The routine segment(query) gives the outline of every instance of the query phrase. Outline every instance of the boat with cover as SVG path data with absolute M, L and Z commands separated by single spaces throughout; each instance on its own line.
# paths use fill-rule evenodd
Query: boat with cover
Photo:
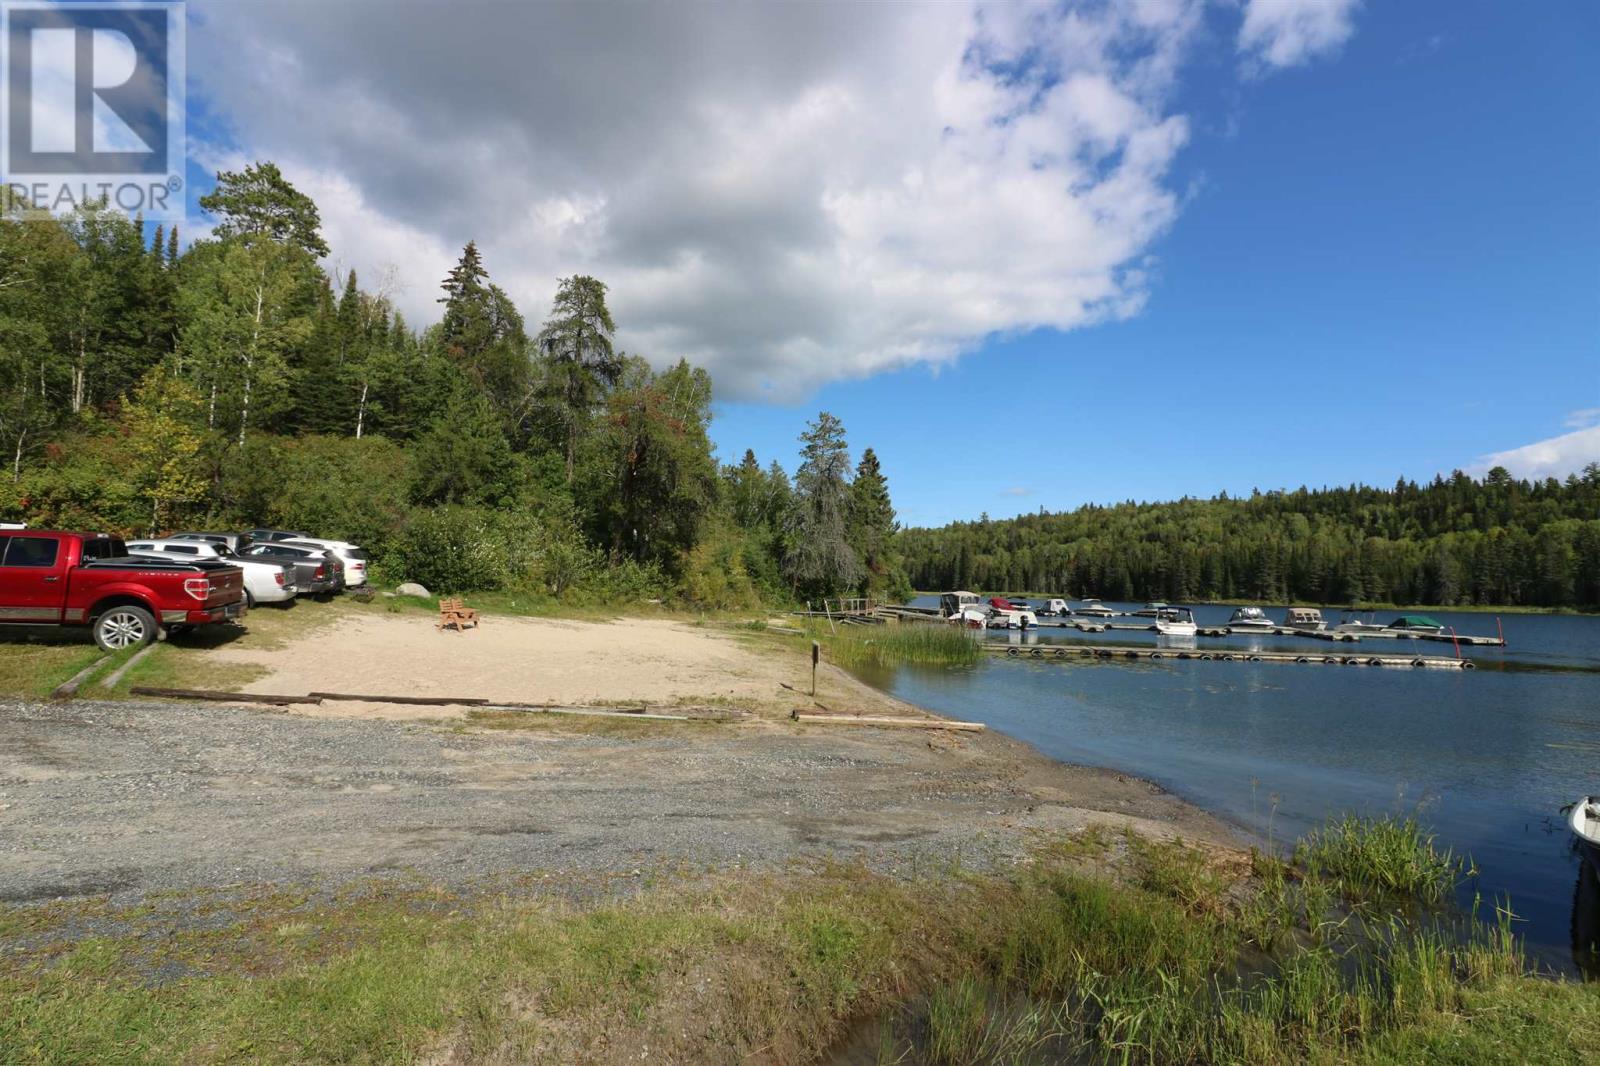
M 1190 609 L 1182 607 L 1166 607 L 1156 616 L 1155 627 L 1158 634 L 1164 636 L 1195 636 L 1198 632 L 1198 628 Z
M 1079 606 L 1073 609 L 1072 613 L 1077 616 L 1110 618 L 1116 615 L 1115 611 L 1107 607 L 1098 598 L 1085 598 Z
M 1288 608 L 1285 624 L 1287 628 L 1303 631 L 1318 632 L 1325 630 L 1327 624 L 1318 608 Z
M 1386 628 L 1401 632 L 1409 631 L 1414 632 L 1439 633 L 1445 630 L 1443 624 L 1427 616 L 1421 615 L 1403 615 L 1388 624 Z
M 1067 617 L 1072 613 L 1070 608 L 1064 599 L 1052 598 L 1047 601 L 1045 607 L 1037 613 L 1047 616 Z
M 1569 827 L 1596 871 L 1600 873 L 1600 796 L 1593 795 L 1582 798 L 1573 805 L 1569 813 L 1568 820 Z
M 1136 617 L 1159 617 L 1160 613 L 1168 608 L 1168 604 L 1164 602 L 1156 601 L 1147 603 L 1141 608 L 1131 613 Z
M 1227 628 L 1232 632 L 1272 632 L 1278 627 L 1260 607 L 1247 606 L 1236 609 L 1227 622 Z

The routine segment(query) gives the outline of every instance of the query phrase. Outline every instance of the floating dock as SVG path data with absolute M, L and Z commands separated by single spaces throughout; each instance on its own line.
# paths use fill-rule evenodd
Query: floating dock
M 1364 639 L 1433 641 L 1468 646 L 1505 647 L 1505 641 L 1498 637 L 1388 629 L 1370 631 L 1360 634 L 1276 627 L 1268 629 L 1231 630 L 1225 626 L 1201 626 L 1197 635 L 1210 638 L 1226 637 L 1273 636 L 1301 637 L 1336 642 L 1357 643 Z M 1110 631 L 1131 631 L 1156 632 L 1155 625 L 1112 622 L 1057 620 L 1039 620 L 1035 629 L 1065 629 L 1088 633 L 1098 633 Z
M 1303 654 L 1294 652 L 1221 650 L 1209 651 L 1142 646 L 1040 644 L 1018 645 L 986 641 L 981 645 L 986 652 L 1002 657 L 1035 661 L 1128 660 L 1147 660 L 1158 661 L 1167 659 L 1236 662 L 1420 668 L 1471 670 L 1477 667 L 1472 660 L 1437 656 L 1408 656 L 1332 653 Z

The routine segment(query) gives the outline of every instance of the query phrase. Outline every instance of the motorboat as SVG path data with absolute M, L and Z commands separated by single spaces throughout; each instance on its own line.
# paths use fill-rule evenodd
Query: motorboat
M 1072 613 L 1070 607 L 1064 599 L 1056 598 L 1050 598 L 1044 608 L 1037 613 L 1042 615 L 1064 617 L 1068 616 Z
M 1421 615 L 1403 615 L 1388 624 L 1386 628 L 1399 632 L 1432 633 L 1441 633 L 1445 628 L 1443 624 L 1427 616 Z
M 1318 608 L 1289 608 L 1286 615 L 1285 628 L 1309 632 L 1319 632 L 1325 630 L 1327 624 Z
M 1032 608 L 1024 604 L 1016 604 L 1002 597 L 992 597 L 989 602 L 988 628 L 1003 629 L 1027 629 L 1037 627 L 1037 618 Z
M 1115 616 L 1117 612 L 1105 606 L 1099 599 L 1086 597 L 1078 607 L 1072 609 L 1072 613 L 1077 616 L 1110 618 Z
M 1155 628 L 1158 634 L 1164 636 L 1195 636 L 1199 631 L 1191 610 L 1183 607 L 1168 607 L 1161 610 L 1155 617 Z
M 1370 614 L 1367 620 L 1362 620 L 1349 613 L 1332 629 L 1335 633 L 1358 635 L 1373 635 L 1383 633 L 1387 627 L 1372 621 Z
M 1600 796 L 1593 795 L 1582 798 L 1573 805 L 1568 815 L 1568 825 L 1583 850 L 1596 870 L 1600 872 Z
M 1162 611 L 1166 610 L 1169 606 L 1164 602 L 1158 601 L 1147 603 L 1141 608 L 1131 613 L 1136 617 L 1159 617 Z
M 1277 624 L 1270 619 L 1260 607 L 1246 606 L 1235 609 L 1225 626 L 1232 632 L 1271 632 L 1276 630 Z

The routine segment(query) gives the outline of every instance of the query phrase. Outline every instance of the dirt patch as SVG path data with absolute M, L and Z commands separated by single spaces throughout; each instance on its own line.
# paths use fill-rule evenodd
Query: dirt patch
M 674 621 L 639 619 L 609 623 L 490 616 L 477 628 L 461 632 L 436 630 L 430 615 L 351 613 L 337 624 L 269 648 L 230 646 L 211 653 L 221 663 L 256 666 L 266 672 L 243 688 L 249 692 L 289 694 L 329 691 L 361 694 L 467 698 L 571 705 L 725 703 L 773 711 L 787 710 L 790 701 L 780 683 L 809 685 L 809 664 L 798 651 L 791 662 L 750 649 L 721 632 Z M 464 715 L 464 709 L 339 702 L 299 711 L 316 716 L 412 719 Z M 829 670 L 827 694 L 882 706 L 882 699 L 842 674 Z

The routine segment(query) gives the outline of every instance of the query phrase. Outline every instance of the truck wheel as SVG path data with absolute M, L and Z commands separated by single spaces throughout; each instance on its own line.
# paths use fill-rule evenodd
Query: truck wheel
M 245 605 L 247 610 L 254 610 L 256 606 L 255 598 L 248 588 L 244 588 Z
M 157 627 L 154 617 L 143 608 L 129 605 L 113 607 L 96 619 L 93 628 L 94 641 L 104 650 L 113 652 L 148 644 L 157 637 Z

